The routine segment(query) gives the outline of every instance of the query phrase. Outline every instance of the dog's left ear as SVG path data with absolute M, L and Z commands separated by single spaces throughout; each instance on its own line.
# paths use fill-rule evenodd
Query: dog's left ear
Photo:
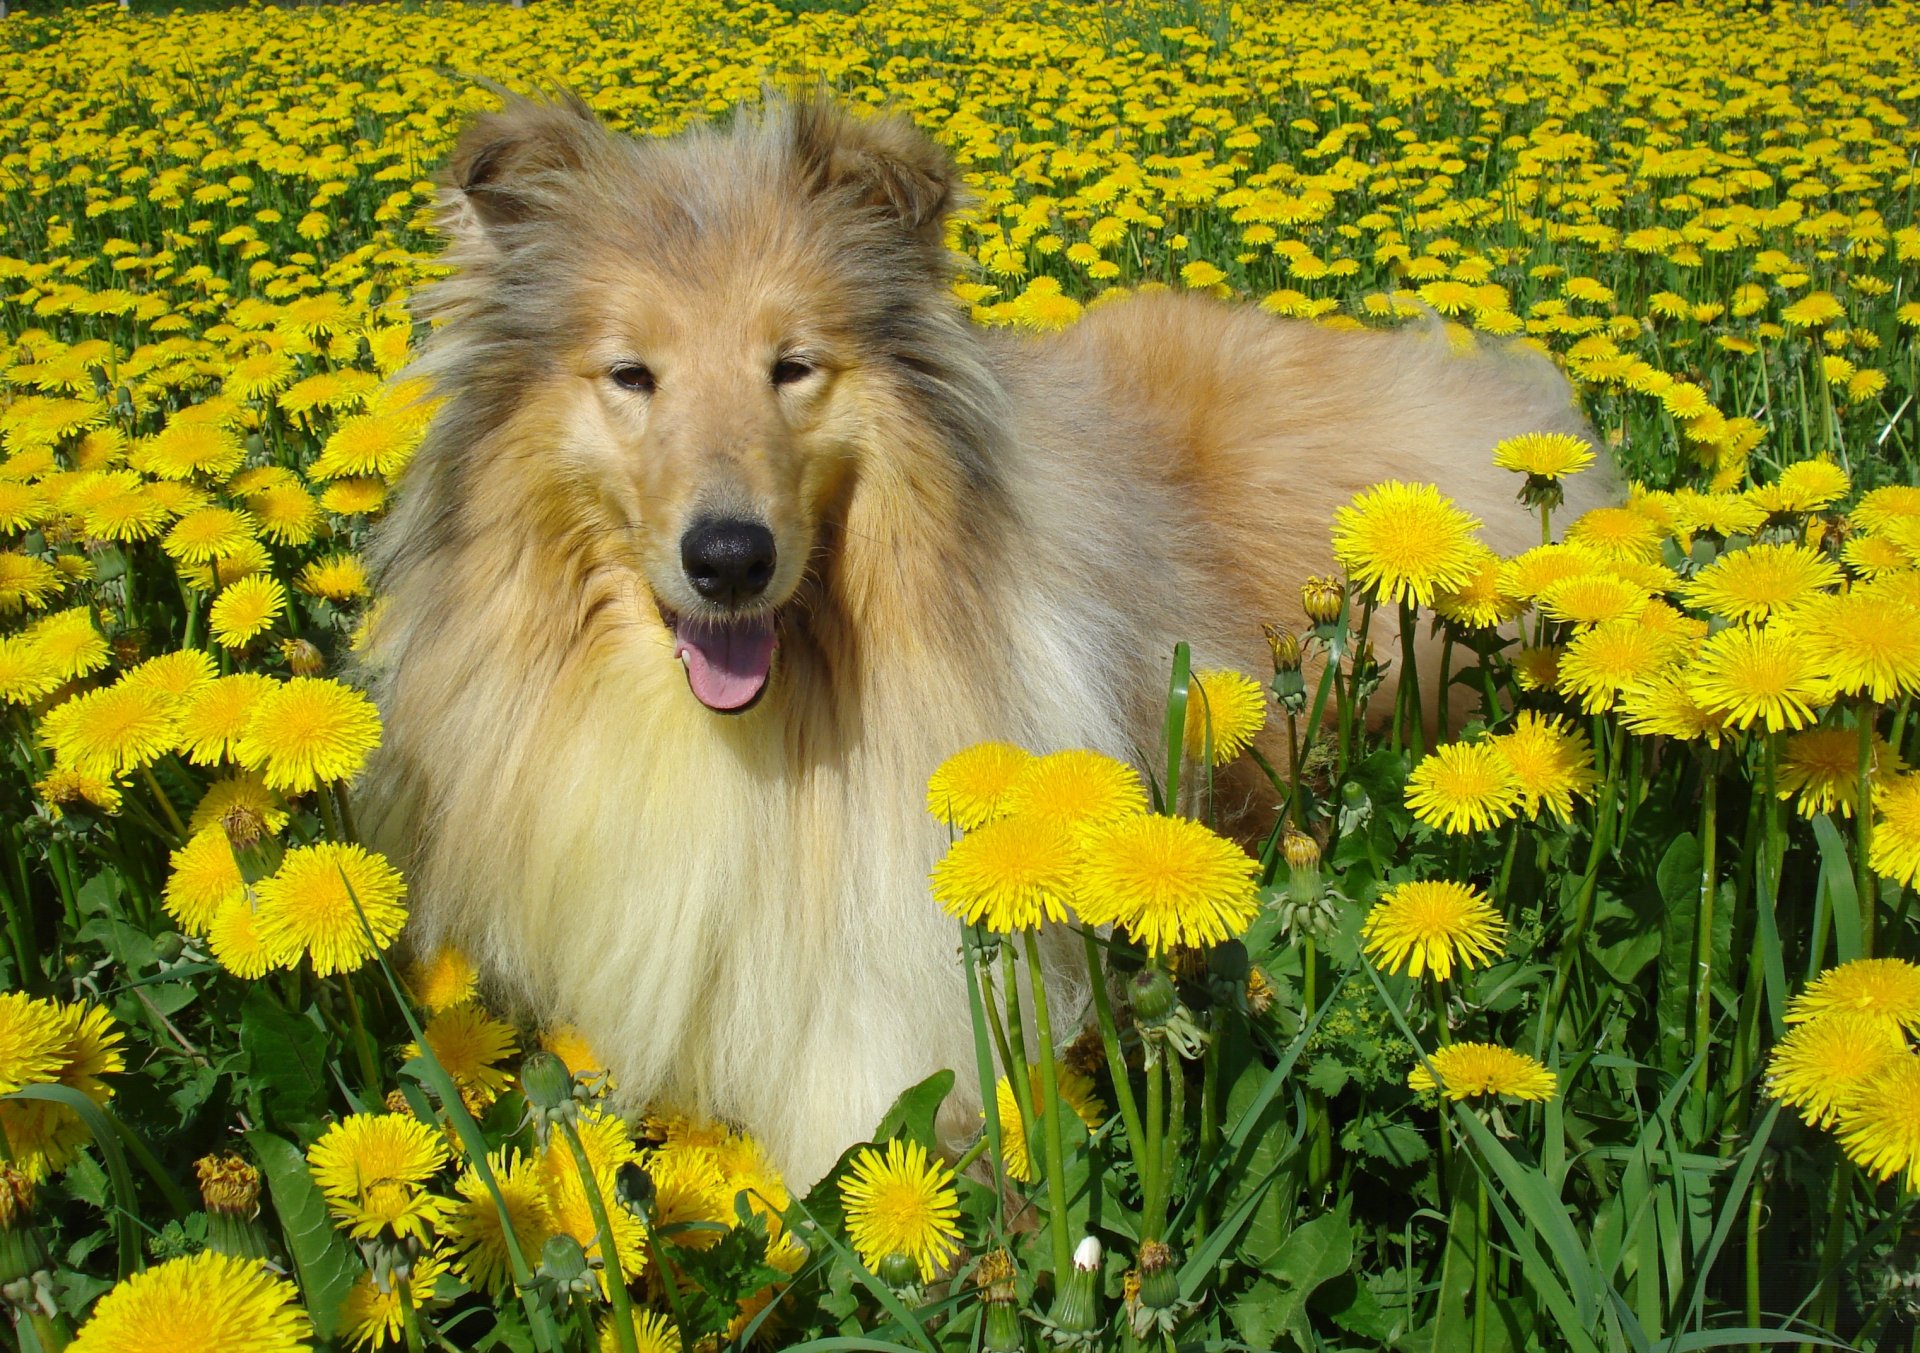
M 955 204 L 960 184 L 957 170 L 948 154 L 903 116 L 893 115 L 865 121 L 854 117 L 822 97 L 792 105 L 792 148 L 801 177 L 817 192 L 846 196 L 865 209 L 884 211 L 922 242 L 943 247 L 945 217 Z

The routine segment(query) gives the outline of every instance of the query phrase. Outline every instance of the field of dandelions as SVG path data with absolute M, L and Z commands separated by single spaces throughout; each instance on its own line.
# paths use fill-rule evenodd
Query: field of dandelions
M 0 25 L 0 1151 L 0 1308 L 23 1350 L 558 1349 L 1699 1349 L 1780 1341 L 1886 1349 L 1920 1342 L 1920 770 L 1920 389 L 1919 14 L 1912 5 L 1205 4 L 931 0 L 665 0 L 645 7 L 543 0 L 525 9 L 427 4 L 147 12 L 20 5 Z M 1302 580 L 1311 629 L 1273 632 L 1271 673 L 1194 673 L 1172 652 L 1165 752 L 1134 768 L 1073 751 L 956 747 L 927 794 L 957 840 L 929 882 L 972 980 L 981 1077 L 1010 1066 L 964 1159 L 943 1156 L 931 1124 L 946 1078 L 913 1089 L 819 1187 L 793 1197 L 746 1135 L 660 1106 L 622 1118 L 583 1038 L 484 1007 L 465 957 L 405 948 L 406 880 L 354 840 L 353 783 L 380 723 L 344 673 L 372 601 L 361 549 L 432 410 L 407 378 L 410 295 L 436 276 L 431 175 L 461 119 L 493 101 L 472 75 L 522 89 L 569 85 L 618 127 L 662 135 L 795 78 L 910 114 L 954 152 L 977 196 L 953 230 L 957 295 L 981 324 L 1052 330 L 1126 288 L 1191 287 L 1327 326 L 1444 321 L 1456 344 L 1528 341 L 1565 367 L 1625 484 L 1619 503 L 1572 519 L 1555 507 L 1589 447 L 1525 437 L 1498 450 L 1543 530 L 1539 548 L 1495 558 L 1439 485 L 1385 485 L 1326 522 L 1343 574 Z M 1203 779 L 1264 721 L 1283 723 L 1297 755 L 1270 770 L 1284 825 L 1248 844 L 1211 830 Z M 1099 981 L 1090 1011 L 1010 998 L 1040 922 L 1077 927 Z M 1383 610 L 1445 636 L 1423 690 L 1367 634 Z

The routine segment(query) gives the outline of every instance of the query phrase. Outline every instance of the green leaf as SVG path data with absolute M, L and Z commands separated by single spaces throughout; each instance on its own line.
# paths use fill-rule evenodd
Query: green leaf
M 239 1042 L 248 1077 L 263 1094 L 267 1109 L 277 1123 L 290 1126 L 311 1120 L 322 1107 L 329 1079 L 326 1070 L 327 1036 L 309 1020 L 286 1011 L 263 985 L 250 989 L 243 1003 L 239 1028 Z
M 1323 1284 L 1347 1272 L 1353 1260 L 1353 1229 L 1347 1218 L 1348 1198 L 1343 1197 L 1338 1208 L 1295 1229 L 1281 1246 L 1266 1274 L 1229 1307 L 1229 1314 L 1243 1339 L 1253 1347 L 1275 1348 L 1277 1337 L 1283 1333 L 1304 1349 L 1314 1347 L 1305 1312 L 1307 1299 Z
M 940 1107 L 952 1090 L 955 1082 L 955 1073 L 949 1069 L 943 1069 L 901 1093 L 882 1120 L 874 1135 L 874 1140 L 883 1142 L 896 1137 L 904 1137 L 919 1144 L 931 1153 L 937 1154 L 941 1148 L 934 1124 Z
M 1702 854 L 1700 843 L 1691 832 L 1676 837 L 1668 846 L 1656 870 L 1655 879 L 1665 910 L 1661 924 L 1656 1013 L 1656 1025 L 1660 1031 L 1660 1065 L 1669 1071 L 1681 1060 L 1684 1040 L 1690 1027 L 1692 974 L 1695 957 L 1695 935 L 1701 884 Z
M 292 1142 L 263 1129 L 247 1133 L 247 1140 L 262 1168 L 308 1313 L 319 1338 L 331 1339 L 339 1332 L 343 1304 L 361 1268 L 345 1238 L 332 1226 L 324 1200 L 311 1175 L 301 1151 Z

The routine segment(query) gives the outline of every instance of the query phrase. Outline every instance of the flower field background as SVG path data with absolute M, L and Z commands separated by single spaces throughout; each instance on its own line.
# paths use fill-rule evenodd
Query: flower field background
M 0 898 L 0 1302 L 21 1348 L 1040 1348 L 1697 1349 L 1798 1338 L 1883 1349 L 1920 1339 L 1920 915 L 1920 692 L 1919 15 L 1912 7 L 961 4 L 935 0 L 662 4 L 232 9 L 157 17 L 98 6 L 0 20 Z M 352 781 L 380 727 L 346 674 L 372 602 L 359 550 L 432 412 L 403 372 L 418 341 L 407 300 L 436 277 L 432 174 L 462 120 L 497 100 L 473 75 L 522 91 L 564 85 L 635 134 L 666 134 L 793 80 L 911 115 L 956 154 L 976 197 L 953 227 L 957 294 L 982 324 L 1050 330 L 1130 287 L 1204 289 L 1322 325 L 1443 323 L 1451 342 L 1539 344 L 1573 379 L 1622 481 L 1618 505 L 1566 521 L 1554 508 L 1584 448 L 1523 438 L 1500 451 L 1543 529 L 1541 548 L 1498 560 L 1436 486 L 1364 493 L 1329 530 L 1345 577 L 1302 580 L 1310 631 L 1274 633 L 1271 684 L 1172 663 L 1166 757 L 1132 769 L 1085 754 L 956 748 L 928 795 L 959 839 L 930 882 L 974 981 L 982 1076 L 1007 1066 L 965 1163 L 941 1164 L 929 1082 L 805 1198 L 793 1197 L 747 1136 L 661 1107 L 626 1120 L 579 1036 L 484 1007 L 462 956 L 405 951 L 406 880 L 354 840 Z M 1298 755 L 1271 770 L 1283 825 L 1244 852 L 1209 831 L 1208 773 L 1266 720 L 1284 721 Z M 1011 999 L 1042 919 L 1083 922 L 1095 1010 Z M 1444 635 L 1425 693 L 1367 634 L 1382 608 Z

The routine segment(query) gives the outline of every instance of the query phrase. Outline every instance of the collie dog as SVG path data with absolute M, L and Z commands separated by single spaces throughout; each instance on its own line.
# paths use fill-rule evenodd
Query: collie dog
M 761 113 L 660 141 L 619 137 L 568 100 L 510 103 L 467 128 L 452 156 L 442 215 L 452 273 L 422 297 L 435 327 L 416 368 L 445 400 L 373 548 L 382 608 L 368 666 L 387 732 L 364 789 L 372 835 L 411 875 L 418 944 L 463 946 L 499 996 L 585 1033 L 630 1103 L 670 1104 L 744 1125 L 800 1187 L 873 1127 L 900 1090 L 940 1068 L 974 1067 L 956 925 L 930 901 L 927 879 L 948 838 L 923 807 L 927 776 L 949 754 L 984 739 L 1129 756 L 1157 743 L 1171 645 L 1189 639 L 1198 665 L 1271 672 L 1261 622 L 1297 623 L 1302 577 L 1331 569 L 1330 516 L 1354 492 L 1383 479 L 1435 480 L 1485 521 L 1490 545 L 1518 551 L 1537 528 L 1488 452 L 1505 435 L 1585 429 L 1562 378 L 1532 353 L 1455 354 L 1436 332 L 1348 332 L 1164 291 L 1096 307 L 1066 332 L 1038 338 L 977 330 L 954 298 L 945 223 L 962 185 L 949 158 L 904 120 L 856 118 L 823 101 L 773 101 Z M 1235 802 L 1271 811 L 1270 789 L 1252 779 L 1220 787 Z M 977 1121 L 978 1094 L 959 1093 L 949 1121 Z

